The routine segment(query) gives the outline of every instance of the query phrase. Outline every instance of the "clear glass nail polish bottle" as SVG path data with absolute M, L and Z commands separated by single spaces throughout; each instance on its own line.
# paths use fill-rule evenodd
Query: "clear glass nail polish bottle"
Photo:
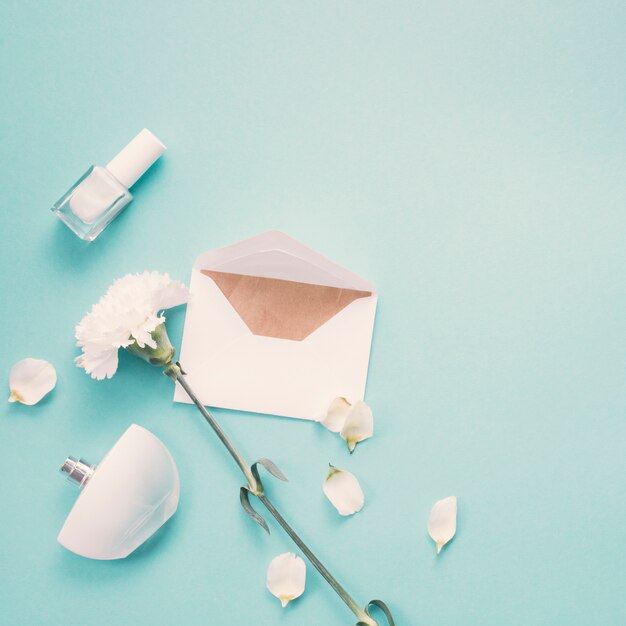
M 129 190 L 137 181 L 163 153 L 167 147 L 148 129 L 144 129 L 104 167 L 95 165 L 91 166 L 85 173 L 54 205 L 51 210 L 82 240 L 93 241 L 133 198 Z

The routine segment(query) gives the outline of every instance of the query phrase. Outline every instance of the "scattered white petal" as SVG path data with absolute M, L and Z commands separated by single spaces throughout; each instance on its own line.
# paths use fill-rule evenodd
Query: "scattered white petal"
M 351 407 L 351 405 L 345 397 L 336 397 L 331 403 L 328 409 L 325 417 L 320 420 L 320 423 L 333 432 L 340 432 L 344 424 Z
M 302 595 L 305 589 L 306 573 L 306 567 L 303 559 L 291 552 L 287 552 L 276 557 L 271 561 L 268 567 L 266 581 L 267 587 L 272 594 L 280 600 L 283 608 L 292 600 Z
M 325 495 L 341 515 L 346 516 L 351 515 L 359 511 L 363 508 L 365 499 L 364 494 L 357 478 L 349 471 L 338 469 L 330 465 L 328 474 L 323 485 L 323 490 Z
M 341 437 L 347 442 L 350 453 L 352 453 L 358 443 L 373 436 L 374 432 L 374 421 L 373 414 L 369 406 L 362 401 L 358 401 L 353 404 L 348 413 L 340 433 Z
M 37 403 L 56 386 L 57 378 L 55 368 L 47 361 L 39 359 L 27 358 L 16 363 L 11 369 L 9 381 L 10 391 L 9 402 L 19 402 L 28 405 L 33 405 Z
M 95 379 L 111 378 L 116 372 L 118 364 L 118 349 L 127 347 L 135 342 L 141 348 L 147 346 L 153 348 L 157 347 L 151 333 L 166 320 L 161 311 L 187 302 L 188 291 L 182 283 L 170 279 L 169 275 L 147 271 L 140 274 L 129 274 L 115 281 L 109 288 L 106 293 L 76 327 L 77 345 L 82 348 L 82 353 L 75 361 L 77 365 L 82 368 Z
M 454 537 L 456 530 L 457 506 L 457 499 L 454 495 L 436 502 L 432 509 L 428 523 L 428 530 L 429 534 L 436 544 L 437 548 L 437 554 L 439 554 L 443 546 Z

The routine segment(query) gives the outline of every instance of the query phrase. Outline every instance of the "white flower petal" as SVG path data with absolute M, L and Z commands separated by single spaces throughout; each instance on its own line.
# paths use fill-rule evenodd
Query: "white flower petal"
M 363 508 L 365 499 L 364 494 L 358 480 L 351 472 L 338 469 L 330 465 L 328 474 L 323 485 L 323 490 L 325 495 L 341 515 L 345 516 L 354 514 Z
M 457 499 L 454 495 L 436 502 L 431 511 L 428 523 L 428 530 L 429 534 L 436 544 L 437 548 L 437 554 L 439 554 L 443 546 L 454 537 L 456 530 L 457 506 Z
M 352 405 L 343 425 L 340 432 L 341 437 L 347 442 L 350 453 L 354 451 L 356 444 L 374 435 L 374 421 L 373 414 L 369 406 L 362 401 L 357 401 Z
M 169 309 L 184 303 L 187 301 L 188 295 L 187 288 L 181 283 L 172 279 L 168 284 L 166 284 L 159 294 L 156 302 L 157 310 Z
M 320 423 L 333 432 L 340 432 L 344 424 L 351 407 L 351 405 L 345 397 L 338 397 L 333 400 L 329 406 L 325 417 L 320 420 Z
M 165 321 L 165 317 L 163 316 L 158 317 L 157 315 L 151 314 L 136 327 L 130 330 L 130 334 L 140 348 L 147 346 L 154 349 L 157 347 L 157 342 L 152 338 L 151 334 L 159 325 Z
M 151 334 L 166 318 L 158 313 L 163 310 L 181 304 L 187 300 L 188 293 L 183 284 L 172 280 L 168 275 L 155 272 L 144 272 L 140 274 L 129 274 L 114 281 L 100 301 L 92 306 L 91 310 L 76 327 L 75 333 L 78 346 L 82 348 L 83 353 L 75 362 L 95 379 L 111 378 L 117 368 L 117 349 L 127 347 L 135 342 L 141 348 L 147 346 L 153 348 L 157 347 Z
M 276 557 L 271 561 L 268 567 L 266 579 L 266 583 L 267 587 L 272 594 L 280 600 L 283 607 L 287 605 L 289 601 L 301 596 L 305 589 L 306 573 L 306 567 L 303 559 L 291 552 L 287 552 Z
M 9 381 L 10 391 L 9 402 L 19 402 L 28 405 L 33 405 L 37 403 L 56 386 L 57 378 L 55 369 L 49 361 L 31 358 L 26 358 L 16 363 L 11 369 Z
M 111 378 L 116 372 L 118 365 L 118 348 L 109 348 L 100 351 L 96 354 L 91 355 L 87 352 L 76 357 L 75 362 L 77 366 L 82 368 L 96 380 L 102 380 L 106 378 Z

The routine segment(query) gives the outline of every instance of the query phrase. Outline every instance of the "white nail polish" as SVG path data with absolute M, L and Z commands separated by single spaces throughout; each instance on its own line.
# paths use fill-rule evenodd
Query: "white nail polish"
M 133 198 L 129 190 L 137 181 L 166 150 L 165 145 L 152 133 L 147 129 L 143 129 L 137 136 L 104 167 L 93 165 L 85 173 L 52 207 L 52 211 L 80 238 L 92 242 Z

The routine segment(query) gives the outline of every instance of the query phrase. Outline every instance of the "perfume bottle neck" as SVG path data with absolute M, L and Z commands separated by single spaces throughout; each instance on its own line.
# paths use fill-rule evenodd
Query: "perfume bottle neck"
M 60 470 L 67 478 L 71 482 L 76 485 L 81 489 L 88 483 L 97 466 L 88 464 L 84 459 L 76 459 L 72 457 L 68 457 L 63 464 Z

